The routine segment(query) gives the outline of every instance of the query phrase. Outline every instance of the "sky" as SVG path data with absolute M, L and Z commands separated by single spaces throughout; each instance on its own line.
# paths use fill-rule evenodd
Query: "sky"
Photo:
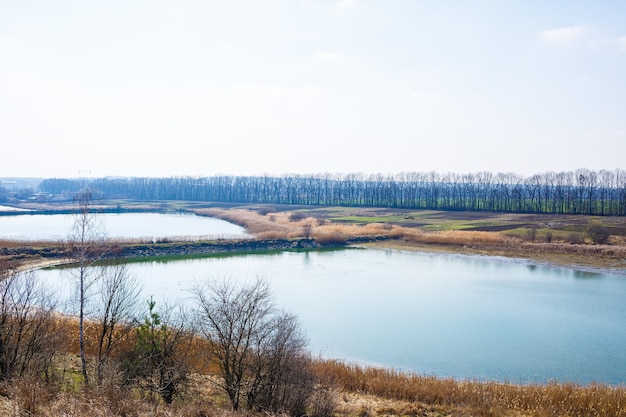
M 441 173 L 510 172 L 526 176 L 549 171 L 626 169 L 626 1 L 531 0 L 450 1 L 420 0 L 333 0 L 202 1 L 120 0 L 94 1 L 0 0 L 0 177 L 281 175 L 288 174 L 437 172 Z

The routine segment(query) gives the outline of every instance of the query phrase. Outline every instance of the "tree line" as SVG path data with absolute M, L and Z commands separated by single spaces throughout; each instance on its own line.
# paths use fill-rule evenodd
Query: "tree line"
M 587 169 L 578 169 L 574 171 L 547 172 L 526 177 L 511 173 L 493 173 L 485 171 L 467 174 L 424 172 L 403 173 L 392 175 L 373 174 L 367 175 L 361 173 L 269 176 L 231 176 L 150 178 L 146 177 L 83 179 L 44 179 L 40 185 L 41 192 L 70 197 L 87 185 L 102 197 L 144 200 L 178 200 L 235 203 L 378 207 L 417 209 L 558 214 L 626 215 L 626 171 L 620 169 L 595 171 Z

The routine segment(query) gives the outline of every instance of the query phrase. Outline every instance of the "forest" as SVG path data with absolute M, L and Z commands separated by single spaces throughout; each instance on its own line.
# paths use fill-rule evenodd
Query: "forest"
M 69 199 L 87 184 L 103 198 L 118 198 L 142 200 L 170 200 L 207 201 L 229 203 L 372 207 L 387 207 L 391 208 L 555 214 L 626 215 L 626 171 L 620 169 L 595 171 L 581 168 L 574 171 L 548 172 L 525 177 L 517 174 L 481 172 L 465 174 L 427 172 L 403 173 L 392 175 L 352 173 L 348 174 L 285 175 L 279 176 L 231 176 L 150 178 L 146 177 L 81 179 L 50 178 L 42 181 L 40 191 Z

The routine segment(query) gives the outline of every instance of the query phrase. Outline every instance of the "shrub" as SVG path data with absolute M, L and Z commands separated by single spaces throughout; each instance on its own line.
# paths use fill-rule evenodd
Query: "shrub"
M 185 328 L 185 323 L 187 319 L 181 311 L 175 317 L 167 307 L 163 317 L 154 311 L 155 303 L 152 299 L 148 301 L 149 315 L 144 318 L 144 322 L 136 330 L 136 336 L 135 345 L 125 361 L 125 371 L 128 382 L 135 381 L 141 387 L 152 394 L 156 394 L 168 404 L 172 403 L 174 397 L 187 383 L 190 371 L 191 334 Z
M 547 243 L 551 243 L 553 239 L 553 234 L 551 230 L 547 230 L 545 234 L 545 240 Z
M 586 232 L 589 237 L 593 243 L 598 244 L 607 244 L 610 234 L 607 228 L 602 224 L 597 222 L 593 222 L 587 227 Z
M 332 417 L 337 407 L 336 392 L 332 390 L 321 387 L 316 390 L 311 399 L 310 410 L 309 417 Z
M 347 244 L 346 238 L 341 234 L 337 232 L 327 232 L 323 233 L 317 233 L 314 237 L 315 241 L 321 245 L 343 245 Z
M 526 229 L 526 236 L 529 241 L 534 242 L 536 238 L 537 234 L 537 228 L 536 226 L 532 226 Z
M 259 215 L 264 216 L 271 213 L 276 213 L 278 210 L 273 206 L 263 206 L 258 208 L 257 207 L 256 211 Z
M 289 221 L 292 222 L 296 222 L 302 220 L 304 220 L 307 216 L 303 213 L 297 212 L 293 212 L 289 214 Z
M 206 340 L 208 348 L 205 353 L 209 361 L 219 365 L 220 373 L 217 386 L 227 394 L 233 410 L 238 411 L 240 407 L 273 413 L 285 413 L 296 416 L 305 414 L 306 405 L 314 387 L 314 376 L 305 350 L 306 340 L 301 333 L 296 317 L 288 313 L 279 312 L 273 304 L 269 287 L 262 279 L 250 285 L 240 285 L 226 279 L 222 281 L 212 281 L 193 289 L 198 309 L 197 321 L 202 335 Z
M 584 238 L 582 234 L 576 232 L 572 232 L 567 236 L 566 240 L 568 243 L 575 244 L 580 244 L 584 243 Z

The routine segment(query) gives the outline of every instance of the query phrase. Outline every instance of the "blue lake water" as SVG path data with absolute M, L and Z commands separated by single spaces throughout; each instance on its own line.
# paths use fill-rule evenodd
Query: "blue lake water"
M 242 255 L 167 262 L 136 263 L 130 268 L 143 284 L 143 297 L 190 303 L 189 290 L 195 282 L 226 277 L 243 281 L 263 277 L 270 283 L 278 306 L 296 314 L 310 342 L 309 347 L 313 354 L 369 365 L 382 366 L 436 376 L 530 383 L 553 380 L 583 383 L 598 382 L 612 384 L 626 383 L 626 275 L 584 272 L 498 258 L 404 252 L 390 250 L 352 249 L 326 252 L 285 252 L 269 255 Z M 52 282 L 64 282 L 61 270 L 45 270 L 40 275 Z
M 190 214 L 170 213 L 126 213 L 120 214 L 106 213 L 95 216 L 109 238 L 144 238 L 148 239 L 181 237 L 185 238 L 196 237 L 243 237 L 247 235 L 245 229 L 237 225 L 218 219 Z M 72 215 L 56 214 L 52 215 L 32 214 L 21 214 L 23 215 L 0 216 L 0 238 L 9 239 L 32 240 L 61 240 L 67 237 L 71 231 L 74 219 Z

